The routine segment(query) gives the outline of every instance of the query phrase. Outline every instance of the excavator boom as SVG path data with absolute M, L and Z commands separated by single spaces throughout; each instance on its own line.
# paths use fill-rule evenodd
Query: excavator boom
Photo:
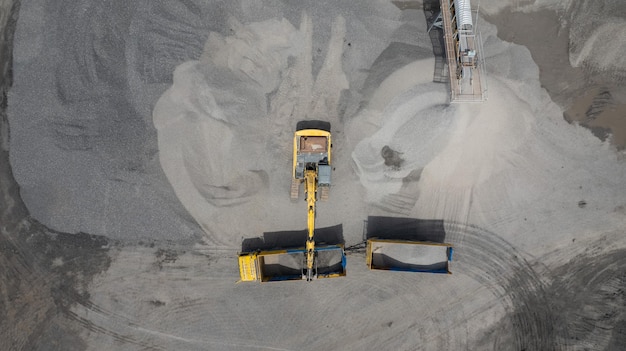
M 314 231 L 315 227 L 316 203 L 317 181 L 317 170 L 307 170 L 305 174 L 306 199 L 308 207 L 308 215 L 307 226 L 308 234 L 306 244 L 306 254 L 307 280 L 310 281 L 315 274 L 314 270 L 315 250 Z

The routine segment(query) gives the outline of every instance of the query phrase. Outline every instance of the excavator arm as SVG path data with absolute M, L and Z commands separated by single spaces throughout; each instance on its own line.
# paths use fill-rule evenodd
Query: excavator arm
M 306 272 L 307 281 L 311 281 L 316 274 L 314 270 L 315 252 L 314 230 L 315 226 L 317 181 L 317 170 L 307 170 L 305 173 L 305 179 L 306 199 L 308 207 L 308 222 L 307 220 L 308 235 L 305 248 L 306 252 Z

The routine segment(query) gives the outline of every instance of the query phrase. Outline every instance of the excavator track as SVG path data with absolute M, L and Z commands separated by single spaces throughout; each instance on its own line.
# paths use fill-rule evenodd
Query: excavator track
M 300 184 L 300 180 L 294 179 L 292 179 L 290 194 L 290 198 L 293 200 L 295 200 L 299 198 L 299 192 Z
M 327 201 L 329 197 L 329 191 L 330 187 L 328 186 L 322 186 L 320 187 L 321 189 L 320 200 L 323 201 Z

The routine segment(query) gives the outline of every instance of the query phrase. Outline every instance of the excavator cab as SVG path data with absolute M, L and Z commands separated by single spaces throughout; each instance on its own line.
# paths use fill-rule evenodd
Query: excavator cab
M 307 171 L 315 173 L 317 186 L 320 191 L 320 200 L 325 201 L 328 199 L 331 182 L 331 151 L 332 145 L 330 129 L 330 123 L 324 121 L 309 120 L 298 122 L 294 138 L 293 170 L 293 174 L 291 190 L 291 199 L 298 199 L 300 184 L 305 181 Z

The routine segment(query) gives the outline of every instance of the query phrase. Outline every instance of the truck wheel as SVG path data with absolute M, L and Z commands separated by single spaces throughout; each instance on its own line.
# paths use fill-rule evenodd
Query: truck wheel
M 302 120 L 304 121 L 299 121 L 296 126 L 296 131 L 298 131 L 306 129 L 314 129 L 326 131 L 326 132 L 330 132 L 331 127 L 330 122 L 318 120 Z

